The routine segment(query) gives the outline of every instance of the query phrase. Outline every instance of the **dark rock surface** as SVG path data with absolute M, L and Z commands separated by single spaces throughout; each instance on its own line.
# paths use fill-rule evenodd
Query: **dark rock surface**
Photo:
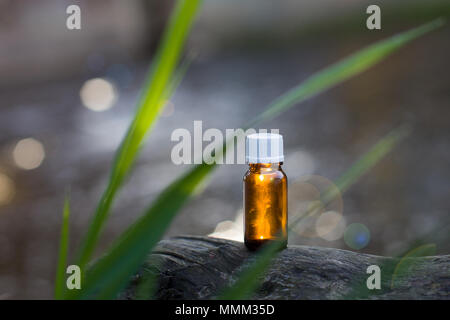
M 292 245 L 280 253 L 264 276 L 260 287 L 254 295 L 254 299 L 450 299 L 450 255 L 400 259 L 370 255 L 338 249 Z M 121 298 L 130 299 L 135 298 L 136 287 L 145 274 L 154 273 L 159 276 L 159 285 L 156 295 L 157 299 L 206 299 L 213 298 L 221 288 L 233 282 L 248 258 L 252 259 L 253 254 L 247 251 L 242 243 L 233 241 L 206 237 L 183 236 L 162 241 L 150 256 L 149 261 L 134 278 L 130 286 Z M 381 270 L 381 290 L 368 290 L 366 284 L 368 276 L 367 267 L 371 265 L 378 265 Z M 397 270 L 394 282 L 392 281 L 394 270 Z M 401 260 L 403 268 L 396 268 Z

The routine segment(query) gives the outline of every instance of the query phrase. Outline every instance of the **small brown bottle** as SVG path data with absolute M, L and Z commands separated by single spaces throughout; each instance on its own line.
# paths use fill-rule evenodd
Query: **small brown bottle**
M 284 241 L 284 248 L 287 244 L 287 177 L 281 167 L 284 161 L 283 150 L 283 140 L 281 135 L 270 133 L 260 133 L 256 134 L 252 134 L 246 137 L 246 161 L 249 165 L 249 169 L 244 176 L 243 180 L 244 198 L 244 223 L 245 227 L 244 242 L 248 249 L 252 250 L 256 250 L 263 244 L 271 240 L 277 239 Z

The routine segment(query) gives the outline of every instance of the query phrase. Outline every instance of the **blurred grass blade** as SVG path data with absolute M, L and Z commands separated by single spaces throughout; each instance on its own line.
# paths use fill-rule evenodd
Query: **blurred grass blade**
M 117 294 L 126 284 L 130 277 L 139 267 L 145 259 L 148 253 L 156 244 L 162 236 L 177 212 L 214 168 L 216 164 L 208 165 L 204 163 L 196 166 L 165 189 L 139 220 L 127 229 L 117 240 L 104 257 L 94 264 L 88 273 L 84 288 L 81 292 L 77 292 L 72 298 L 90 298 L 94 297 L 109 298 L 114 298 Z M 390 38 L 361 51 L 337 64 L 325 69 L 314 75 L 302 84 L 275 101 L 261 116 L 250 122 L 252 126 L 273 117 L 313 95 L 321 92 L 340 82 L 367 69 L 389 53 L 405 44 L 410 40 L 431 30 L 442 24 L 441 19 L 434 22 Z M 355 175 L 342 180 L 348 185 L 356 180 Z M 251 279 L 258 276 L 256 272 L 245 279 Z M 359 169 L 354 171 L 354 174 L 361 175 L 363 171 Z M 276 250 L 266 250 L 271 254 Z M 371 164 L 372 160 L 365 163 Z
M 392 131 L 383 138 L 377 143 L 347 170 L 337 181 L 333 190 L 337 189 L 341 192 L 330 192 L 325 189 L 321 202 L 321 208 L 325 207 L 329 203 L 339 194 L 344 192 L 364 174 L 367 172 L 377 163 L 402 140 L 406 137 L 409 131 L 403 126 Z M 230 287 L 224 290 L 219 299 L 229 300 L 244 299 L 249 298 L 254 289 L 258 287 L 259 279 L 266 270 L 279 251 L 280 245 L 280 241 L 276 241 L 262 248 L 261 252 L 256 257 L 239 275 L 237 281 Z M 314 207 L 308 210 L 305 214 L 300 214 L 302 218 L 310 212 L 315 212 L 320 208 Z M 289 231 L 299 223 L 300 219 L 298 219 L 289 225 Z
M 412 272 L 412 269 L 417 260 L 412 259 L 414 258 L 434 255 L 436 252 L 436 244 L 426 244 L 418 247 L 410 251 L 402 257 L 396 266 L 392 275 L 391 284 L 391 289 L 393 289 L 395 285 L 399 282 L 399 280 L 407 275 Z
M 67 260 L 69 239 L 69 227 L 70 205 L 70 201 L 67 195 L 64 202 L 63 216 L 60 240 L 59 245 L 60 243 L 58 262 L 56 275 L 55 286 L 55 299 L 62 299 L 65 288 L 65 277 L 67 264 Z
M 160 113 L 167 95 L 169 83 L 180 56 L 185 41 L 201 0 L 179 0 L 172 15 L 160 46 L 158 50 L 141 99 L 135 117 L 126 134 L 116 155 L 107 187 L 100 201 L 86 235 L 83 240 L 81 249 L 79 254 L 78 265 L 83 269 L 88 262 L 94 250 L 102 227 L 107 218 L 108 214 L 116 193 L 133 164 L 143 140 Z
M 335 187 L 330 187 L 321 198 L 321 202 L 327 203 L 330 199 L 328 198 L 334 199 L 337 192 L 343 193 L 363 175 L 368 169 L 372 167 L 382 158 L 394 148 L 397 144 L 411 133 L 411 129 L 410 125 L 403 125 L 389 132 L 383 139 L 381 139 L 378 143 L 374 145 L 370 151 L 365 154 L 344 174 L 337 179 L 335 183 Z
M 371 150 L 365 154 L 331 185 L 320 194 L 320 201 L 316 201 L 304 212 L 302 212 L 294 216 L 294 220 L 290 222 L 290 228 L 293 229 L 305 219 L 318 213 L 337 197 L 341 196 L 351 185 L 358 181 L 361 176 L 368 171 L 398 144 L 410 134 L 411 130 L 410 125 L 403 125 L 393 130 L 371 148 Z
M 86 278 L 83 289 L 80 293 L 82 298 L 90 298 L 94 297 L 109 298 L 114 298 L 118 292 L 126 285 L 130 277 L 139 267 L 145 259 L 149 251 L 161 238 L 168 226 L 170 222 L 177 212 L 202 181 L 212 170 L 213 166 L 201 164 L 197 166 L 183 177 L 179 179 L 162 192 L 145 214 L 139 219 L 120 236 L 106 255 L 93 265 L 89 271 Z
M 374 44 L 334 64 L 311 76 L 302 83 L 281 96 L 277 99 L 261 114 L 245 127 L 251 127 L 260 122 L 274 117 L 296 104 L 320 93 L 368 69 L 386 57 L 412 40 L 441 26 L 445 23 L 444 19 L 439 18 L 409 31 L 404 32 Z
M 252 259 L 253 259 L 238 276 L 238 280 L 231 286 L 226 288 L 220 295 L 218 299 L 223 300 L 239 300 L 248 298 L 258 287 L 260 278 L 268 268 L 274 257 L 279 253 L 283 246 L 283 242 L 278 240 L 270 243 L 261 248 L 258 252 Z
M 149 300 L 153 299 L 154 296 L 158 288 L 157 289 L 158 278 L 159 274 L 155 272 L 151 273 L 152 272 L 148 272 L 142 276 L 141 282 L 137 285 L 135 296 L 136 296 L 136 300 Z

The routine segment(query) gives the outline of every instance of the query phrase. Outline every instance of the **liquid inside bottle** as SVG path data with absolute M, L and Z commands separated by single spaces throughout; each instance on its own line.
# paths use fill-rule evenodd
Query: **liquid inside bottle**
M 279 135 L 274 135 L 267 138 L 259 134 L 247 136 L 256 140 L 256 144 L 267 143 L 271 143 L 275 139 L 281 140 L 281 156 L 279 151 L 280 147 L 268 147 L 265 156 L 261 154 L 265 149 L 257 145 L 256 152 L 252 148 L 252 141 L 247 142 L 247 151 L 249 165 L 249 169 L 245 175 L 243 180 L 244 200 L 244 224 L 245 228 L 244 241 L 248 249 L 252 250 L 256 250 L 263 244 L 269 241 L 277 239 L 284 241 L 284 248 L 287 244 L 287 178 L 281 167 L 283 162 L 278 160 L 283 160 L 282 153 L 282 141 Z M 271 161 L 266 163 L 259 163 L 259 161 L 267 161 Z

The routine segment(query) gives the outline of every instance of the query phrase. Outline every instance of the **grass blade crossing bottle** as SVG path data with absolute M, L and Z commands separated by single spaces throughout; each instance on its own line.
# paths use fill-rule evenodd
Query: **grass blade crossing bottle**
M 244 176 L 243 181 L 244 207 L 244 223 L 245 227 L 244 242 L 248 249 L 255 250 L 265 243 L 271 240 L 278 239 L 284 241 L 284 248 L 287 244 L 287 177 L 281 167 L 284 161 L 283 148 L 283 139 L 281 135 L 270 133 L 258 133 L 246 136 L 246 161 L 249 165 L 249 169 Z

